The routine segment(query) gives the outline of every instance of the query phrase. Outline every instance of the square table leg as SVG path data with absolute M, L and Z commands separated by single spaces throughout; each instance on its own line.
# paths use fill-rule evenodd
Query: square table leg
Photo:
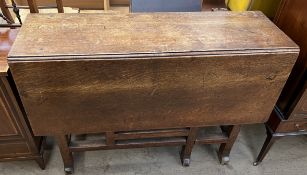
M 198 128 L 190 128 L 189 135 L 188 133 L 187 141 L 186 145 L 183 146 L 181 152 L 181 161 L 183 166 L 189 166 L 190 164 L 190 159 L 192 150 L 194 146 L 197 135 Z
M 221 163 L 222 164 L 227 164 L 229 161 L 230 160 L 229 155 L 233 145 L 239 133 L 240 129 L 240 125 L 232 125 L 227 128 L 223 127 L 222 128 L 226 130 L 228 134 L 228 141 L 226 143 L 222 143 L 219 149 L 218 156 Z
M 64 164 L 64 170 L 66 174 L 72 174 L 74 169 L 73 166 L 73 157 L 71 152 L 69 148 L 69 140 L 67 135 L 56 135 L 55 138 L 58 144 L 60 151 Z

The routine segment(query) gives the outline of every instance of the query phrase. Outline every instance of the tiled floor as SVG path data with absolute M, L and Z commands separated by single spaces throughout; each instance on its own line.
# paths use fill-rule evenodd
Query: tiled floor
M 80 153 L 74 155 L 75 159 L 75 175 L 134 175 L 138 174 L 143 175 L 208 175 L 307 175 L 307 137 L 305 136 L 284 138 L 280 140 L 275 144 L 262 164 L 256 167 L 252 165 L 253 161 L 257 155 L 263 143 L 265 136 L 265 131 L 263 125 L 252 125 L 250 126 L 243 126 L 241 133 L 233 148 L 229 165 L 223 166 L 218 163 L 216 151 L 218 147 L 213 145 L 196 146 L 193 152 L 190 167 L 182 167 L 180 163 L 179 154 L 179 147 L 166 147 L 137 149 L 115 150 L 109 150 Z M 34 161 L 25 161 L 0 163 L 0 175 L 64 175 L 63 166 L 59 151 L 55 144 L 52 150 L 48 152 L 48 163 L 45 171 L 40 170 Z

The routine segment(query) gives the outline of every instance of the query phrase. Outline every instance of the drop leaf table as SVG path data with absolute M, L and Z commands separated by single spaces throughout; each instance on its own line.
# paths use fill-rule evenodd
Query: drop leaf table
M 9 65 L 35 136 L 54 136 L 58 143 L 67 173 L 73 173 L 73 160 L 72 153 L 78 151 L 155 146 L 170 146 L 179 145 L 183 146 L 181 157 L 184 165 L 189 165 L 191 152 L 194 144 L 222 143 L 218 154 L 221 162 L 228 162 L 231 148 L 239 132 L 239 125 L 266 122 L 297 58 L 299 51 L 298 46 L 260 12 L 196 12 L 178 13 L 91 14 L 30 14 L 25 21 L 9 54 Z M 222 134 L 210 136 L 200 134 L 203 127 L 219 125 L 222 129 Z M 103 133 L 97 139 L 76 139 L 75 135 Z

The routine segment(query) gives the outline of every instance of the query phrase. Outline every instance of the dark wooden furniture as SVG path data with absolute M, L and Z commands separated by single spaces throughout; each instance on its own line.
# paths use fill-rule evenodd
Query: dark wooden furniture
M 203 0 L 188 0 L 190 1 L 182 0 L 167 0 L 169 1 L 161 0 L 153 0 L 155 1 L 149 0 L 130 0 L 130 11 L 133 12 L 184 12 L 201 11 L 202 9 L 202 4 Z
M 266 124 L 267 130 L 267 137 L 262 149 L 255 162 L 254 165 L 258 165 L 262 161 L 272 145 L 276 140 L 285 136 L 306 135 L 307 133 L 307 99 L 306 84 L 307 74 L 306 70 L 307 64 L 307 37 L 306 33 L 307 27 L 307 10 L 306 12 L 307 1 L 295 0 L 283 0 L 275 20 L 276 25 L 279 27 L 300 46 L 301 50 L 299 57 L 280 96 L 272 113 L 269 120 Z
M 55 0 L 56 2 L 56 6 L 47 6 L 41 7 L 37 6 L 36 0 L 27 0 L 28 6 L 18 6 L 15 2 L 14 0 L 9 0 L 11 1 L 11 5 L 6 2 L 8 1 L 4 0 L 0 0 L 0 6 L 2 13 L 0 11 L 0 17 L 1 17 L 8 23 L 6 24 L 0 24 L 0 27 L 20 27 L 22 24 L 21 18 L 20 14 L 19 9 L 29 9 L 30 11 L 30 13 L 39 13 L 39 8 L 57 8 L 59 13 L 63 13 L 64 11 L 63 3 L 62 0 Z M 15 22 L 14 16 L 15 15 L 17 18 L 18 20 L 18 23 Z M 9 11 L 10 8 L 13 9 L 14 14 L 11 14 L 10 9 Z
M 203 133 L 201 128 L 190 128 L 190 133 L 181 136 L 187 136 L 186 142 L 183 142 L 187 144 L 182 148 L 181 155 L 181 161 L 184 166 L 189 166 L 190 162 L 190 158 L 192 150 L 194 144 L 205 144 L 220 143 L 221 145 L 219 151 L 219 159 L 222 164 L 225 164 L 229 162 L 229 157 L 230 151 L 235 140 L 239 133 L 240 129 L 240 125 L 231 125 L 227 126 L 220 126 L 222 133 L 209 136 L 199 134 Z M 130 12 L 192 12 L 201 11 L 202 9 L 203 0 L 193 0 L 189 1 L 181 0 L 172 0 L 168 1 L 158 0 L 154 1 L 150 0 L 130 0 Z M 163 136 L 163 132 L 160 137 Z M 218 1 L 215 2 L 218 3 Z
M 184 145 L 181 156 L 183 163 L 187 164 L 194 144 L 221 143 L 219 154 L 221 160 L 227 160 L 232 146 L 239 131 L 239 124 L 265 123 L 298 56 L 299 48 L 291 40 L 260 12 L 233 13 L 229 12 L 189 13 L 84 14 L 30 14 L 23 26 L 9 54 L 9 64 L 35 136 L 55 136 L 61 152 L 66 173 L 73 171 L 73 152 L 89 150 L 157 146 Z M 200 127 L 224 125 L 222 135 L 210 137 L 199 135 Z M 74 134 L 104 133 L 98 139 L 75 140 Z
M 19 7 L 18 9 L 14 0 L 11 0 L 12 4 L 11 6 L 8 5 L 6 0 L 0 0 L 0 10 L 1 8 L 0 17 L 3 19 L 8 23 L 6 24 L 0 24 L 0 27 L 20 27 L 20 26 L 22 23 L 19 11 Z M 15 15 L 17 18 L 19 22 L 19 24 L 15 22 L 14 15 Z M 14 13 L 14 14 L 13 16 L 8 8 L 12 8 Z
M 31 131 L 27 122 L 25 114 L 21 106 L 17 92 L 13 81 L 9 71 L 7 61 L 6 61 L 8 52 L 17 34 L 17 30 L 4 29 L 0 29 L 0 161 L 21 160 L 31 159 L 35 160 L 43 170 L 45 166 L 43 156 L 43 137 L 34 137 Z
M 32 13 L 39 13 L 39 9 L 47 9 L 56 8 L 58 11 L 58 13 L 64 13 L 64 9 L 63 0 L 54 0 L 55 4 L 55 6 L 39 6 L 37 5 L 39 0 L 27 0 L 27 6 L 21 6 L 16 3 L 15 0 L 8 0 L 12 2 L 8 5 L 7 0 L 0 0 L 0 10 L 1 8 L 0 17 L 3 19 L 8 23 L 6 24 L 0 24 L 0 27 L 12 27 L 10 28 L 20 27 L 22 24 L 22 22 L 20 14 L 20 9 L 29 9 L 31 14 Z M 102 0 L 104 9 L 105 11 L 110 9 L 110 4 L 109 0 Z M 16 16 L 18 20 L 17 24 L 13 16 Z M 13 9 L 14 14 L 11 14 L 11 11 L 8 9 Z

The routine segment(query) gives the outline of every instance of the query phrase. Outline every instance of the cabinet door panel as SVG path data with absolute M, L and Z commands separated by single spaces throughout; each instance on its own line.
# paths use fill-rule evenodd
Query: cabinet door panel
M 0 86 L 0 140 L 5 139 L 3 140 L 10 138 L 23 138 L 22 134 L 20 133 L 21 129 L 18 124 L 18 119 L 16 116 L 18 115 L 17 111 L 17 107 L 14 102 L 15 98 L 12 93 L 9 86 L 6 78 L 5 77 L 1 77 Z
M 17 135 L 18 134 L 18 130 L 17 130 L 15 122 L 12 118 L 10 112 L 9 110 L 8 112 L 7 104 L 4 98 L 3 92 L 1 89 L 0 106 L 0 137 L 7 136 Z
M 276 17 L 275 21 L 277 26 L 284 32 L 294 41 L 299 45 L 300 49 L 300 54 L 294 67 L 281 94 L 277 103 L 277 105 L 284 114 L 288 114 L 291 110 L 293 106 L 293 103 L 298 91 L 301 87 L 303 81 L 305 81 L 304 73 L 307 67 L 307 37 L 306 33 L 307 27 L 307 12 L 306 8 L 307 4 L 307 1 L 297 0 L 283 0 L 281 4 L 280 10 Z M 288 116 L 285 117 L 288 119 Z
M 285 121 L 281 123 L 278 127 L 279 128 L 275 131 L 284 133 L 287 132 L 294 132 L 303 133 L 307 132 L 307 121 L 303 120 L 299 121 Z
M 17 142 L 15 143 L 8 143 L 0 144 L 0 160 L 1 158 L 12 157 L 17 157 L 21 155 L 28 154 L 30 154 L 30 151 L 26 143 L 24 142 Z
M 306 89 L 305 91 L 301 98 L 297 104 L 291 116 L 290 115 L 290 119 L 307 119 L 307 94 Z

